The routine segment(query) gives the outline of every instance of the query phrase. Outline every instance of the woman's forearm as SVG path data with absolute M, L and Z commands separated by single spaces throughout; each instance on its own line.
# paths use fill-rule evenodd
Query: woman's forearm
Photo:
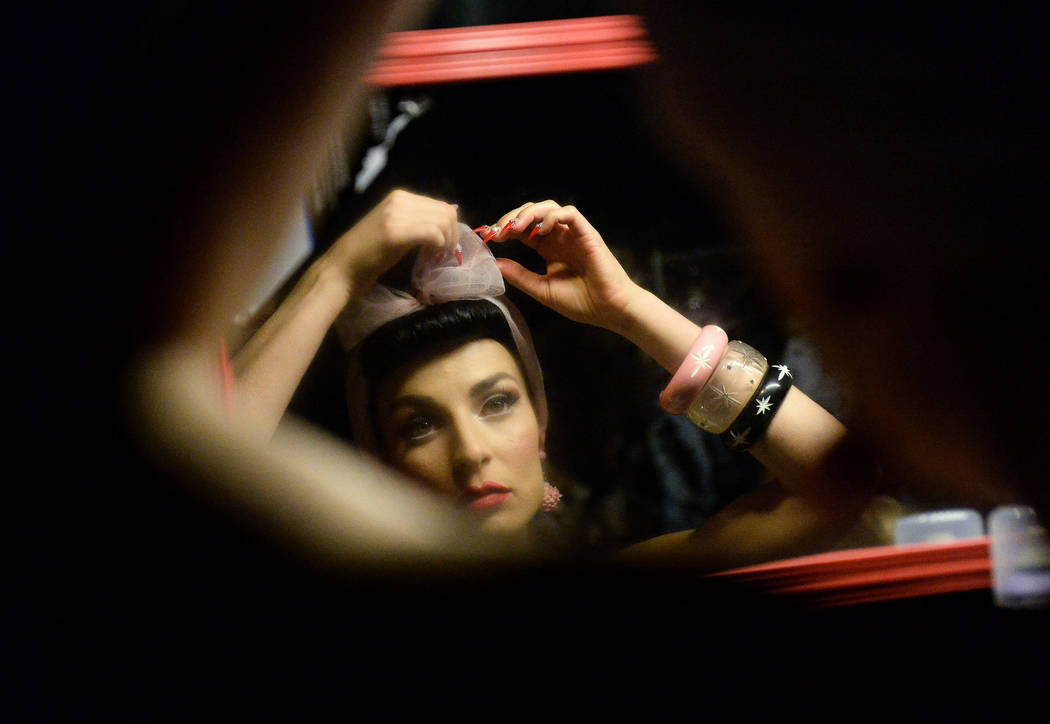
M 232 415 L 234 421 L 259 436 L 269 438 L 276 429 L 301 381 L 335 319 L 346 305 L 350 295 L 345 279 L 322 258 L 308 269 L 290 294 L 257 332 L 234 357 L 235 387 Z
M 751 454 L 776 476 L 792 492 L 823 497 L 832 497 L 845 493 L 870 493 L 878 486 L 879 466 L 850 436 L 846 427 L 826 410 L 797 388 L 792 386 L 765 433 L 750 449 Z
M 690 563 L 711 571 L 824 550 L 856 522 L 874 489 L 879 467 L 864 453 L 859 451 L 841 422 L 797 388 L 790 389 L 762 438 L 749 449 L 775 480 L 732 503 L 698 529 L 669 534 L 629 548 L 621 555 L 624 561 L 667 558 Z M 640 289 L 630 303 L 622 324 L 616 330 L 648 354 L 672 375 L 679 368 L 701 329 L 651 293 Z
M 791 388 L 762 439 L 751 447 L 751 452 L 791 493 L 809 495 L 834 495 L 836 490 L 871 490 L 877 474 L 877 465 L 854 446 L 844 425 L 797 388 Z M 647 290 L 637 287 L 613 331 L 619 333 L 640 348 L 672 374 L 678 369 L 700 332 L 700 328 Z
M 865 496 L 838 496 L 831 499 L 793 494 L 777 481 L 771 481 L 732 502 L 697 529 L 669 533 L 626 548 L 618 555 L 623 562 L 681 562 L 712 572 L 785 558 L 824 552 L 834 547 L 860 518 L 867 502 Z

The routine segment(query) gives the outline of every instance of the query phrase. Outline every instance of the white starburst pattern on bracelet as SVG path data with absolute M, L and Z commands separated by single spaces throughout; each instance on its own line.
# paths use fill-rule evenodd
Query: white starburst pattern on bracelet
M 759 368 L 761 365 L 761 355 L 754 350 L 745 348 L 741 350 L 742 359 L 741 361 L 743 365 L 755 368 Z
M 767 397 L 756 400 L 757 414 L 762 415 L 769 411 L 772 406 L 771 400 L 771 396 L 767 396 Z
M 690 355 L 697 363 L 690 376 L 692 378 L 698 373 L 701 368 L 708 369 L 712 368 L 710 361 L 710 355 L 714 345 L 706 345 Z
M 748 443 L 747 438 L 750 432 L 750 428 L 748 428 L 739 434 L 731 430 L 729 433 L 730 437 L 729 448 L 732 449 Z
M 716 401 L 720 403 L 726 408 L 728 408 L 734 405 L 739 405 L 740 401 L 736 398 L 730 390 L 726 389 L 725 385 L 723 384 L 717 387 L 712 389 Z
M 792 374 L 787 366 L 782 364 L 778 365 L 773 365 L 774 369 L 775 368 L 781 371 L 778 376 L 778 381 L 782 380 L 786 374 L 789 378 L 793 378 Z

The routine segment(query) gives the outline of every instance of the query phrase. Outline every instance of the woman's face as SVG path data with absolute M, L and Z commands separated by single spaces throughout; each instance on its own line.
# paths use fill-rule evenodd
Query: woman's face
M 483 531 L 497 534 L 521 532 L 538 510 L 542 501 L 544 480 L 539 453 L 541 441 L 538 422 L 521 372 L 514 358 L 502 344 L 490 339 L 475 340 L 429 361 L 411 366 L 390 378 L 380 388 L 377 401 L 378 431 L 385 457 L 393 466 L 451 496 L 475 514 Z

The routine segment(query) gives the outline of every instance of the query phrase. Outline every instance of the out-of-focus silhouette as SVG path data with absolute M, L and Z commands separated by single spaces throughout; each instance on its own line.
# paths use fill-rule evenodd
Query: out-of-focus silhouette
M 731 211 L 758 275 L 819 344 L 829 362 L 847 377 L 858 407 L 854 430 L 875 442 L 889 464 L 902 468 L 933 497 L 981 506 L 1020 500 L 1050 513 L 1042 454 L 1050 439 L 1041 404 L 1048 386 L 1036 367 L 1048 336 L 1038 296 L 1048 267 L 1042 233 L 1047 161 L 1047 51 L 1034 18 L 872 17 L 848 21 L 823 15 L 757 19 L 745 11 L 707 11 L 702 4 L 649 2 L 649 23 L 663 60 L 654 121 L 673 131 L 669 147 Z

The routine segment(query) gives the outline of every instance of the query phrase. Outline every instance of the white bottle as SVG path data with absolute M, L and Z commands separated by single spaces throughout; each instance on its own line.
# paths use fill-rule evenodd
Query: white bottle
M 1050 606 L 1050 544 L 1045 527 L 1040 524 L 1033 509 L 1027 506 L 1012 505 L 997 508 L 989 514 L 988 525 L 990 540 L 993 591 L 996 603 L 1000 606 L 1008 608 L 1038 608 Z

